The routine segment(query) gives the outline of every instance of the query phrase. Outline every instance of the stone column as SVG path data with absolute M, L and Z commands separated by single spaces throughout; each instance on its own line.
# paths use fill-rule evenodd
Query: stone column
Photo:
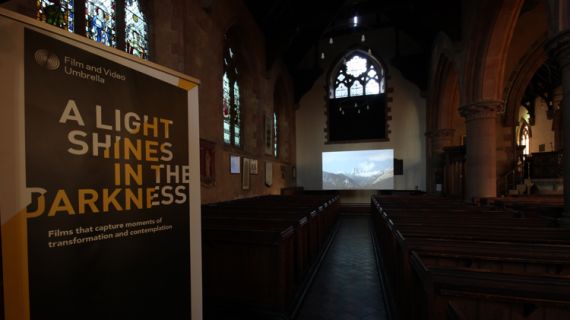
M 430 155 L 429 169 L 429 183 L 428 190 L 432 192 L 436 191 L 436 185 L 438 182 L 436 178 L 439 171 L 443 170 L 443 163 L 441 163 L 441 156 L 443 152 L 443 148 L 450 145 L 452 141 L 455 129 L 444 129 L 436 129 L 425 134 L 428 139 L 430 144 L 430 150 L 429 157 Z M 442 176 L 444 172 L 439 172 Z
M 564 211 L 563 216 L 560 221 L 561 225 L 566 226 L 570 226 L 570 29 L 559 33 L 550 40 L 546 47 L 549 52 L 559 64 L 561 70 L 563 95 L 562 101 L 560 105 L 563 111 L 563 139 L 564 143 L 563 156 L 564 184 Z
M 470 203 L 474 198 L 489 197 L 496 197 L 496 121 L 497 113 L 500 109 L 503 103 L 502 101 L 490 100 L 485 101 L 480 101 L 460 107 L 460 113 L 466 120 L 466 128 L 467 132 L 466 145 L 466 157 L 465 172 L 466 176 L 465 193 L 465 200 Z

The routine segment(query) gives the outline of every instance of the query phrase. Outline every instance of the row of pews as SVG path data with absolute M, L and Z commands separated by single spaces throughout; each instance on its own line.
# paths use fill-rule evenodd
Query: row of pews
M 526 319 L 547 320 L 570 319 L 570 229 L 558 227 L 546 216 L 528 211 L 522 212 L 495 206 L 477 207 L 458 201 L 425 195 L 421 196 L 373 196 L 371 200 L 373 218 L 385 279 L 391 302 L 394 319 L 481 319 Z
M 337 219 L 339 208 L 339 198 L 337 194 L 266 196 L 202 205 L 203 261 L 203 280 L 205 315 L 206 319 L 242 318 L 247 319 L 286 319 L 291 313 L 295 302 L 308 278 L 308 274 L 314 265 Z

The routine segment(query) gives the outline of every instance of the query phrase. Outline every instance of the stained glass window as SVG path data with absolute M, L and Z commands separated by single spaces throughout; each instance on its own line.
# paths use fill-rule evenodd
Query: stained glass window
M 278 123 L 277 114 L 278 113 L 274 112 L 273 117 L 273 121 L 274 145 L 274 155 L 277 159 L 278 155 Z
M 109 46 L 117 47 L 120 43 L 120 48 L 134 55 L 147 59 L 149 54 L 148 28 L 146 19 L 140 5 L 140 0 L 36 0 L 36 19 L 48 23 L 75 33 L 84 34 L 82 30 L 76 30 L 75 23 L 79 25 L 85 25 L 85 35 L 89 38 Z M 116 27 L 120 25 L 125 25 L 125 32 L 117 32 Z M 85 14 L 75 14 L 80 7 Z M 117 5 L 123 10 L 116 10 Z
M 359 81 L 354 81 L 354 82 L 350 88 L 350 96 L 362 96 L 363 94 L 363 87 Z
M 389 132 L 388 127 L 389 116 L 387 107 L 388 99 L 385 93 L 386 80 L 384 66 L 368 52 L 361 50 L 355 50 L 348 53 L 339 61 L 330 74 L 327 111 L 327 123 L 326 138 L 328 142 L 353 141 L 360 141 L 364 140 L 373 141 L 387 141 Z
M 367 61 L 366 59 L 362 58 L 357 55 L 354 56 L 354 57 L 349 60 L 346 64 L 347 73 L 353 77 L 357 77 L 366 71 Z
M 347 97 L 348 95 L 348 90 L 344 83 L 340 83 L 335 90 L 335 94 L 336 98 Z
M 126 32 L 125 37 L 126 47 L 126 51 L 132 54 L 146 59 L 148 54 L 147 29 L 147 24 L 143 14 L 139 6 L 139 1 L 135 0 L 126 0 L 125 15 L 126 13 Z
M 235 81 L 234 84 L 233 95 L 234 93 L 234 112 L 235 116 L 234 127 L 234 143 L 236 146 L 240 146 L 240 126 L 241 122 L 240 107 L 240 95 L 239 86 L 237 81 Z
M 55 0 L 51 1 L 47 0 L 36 0 L 37 12 L 37 19 L 50 24 L 69 31 L 74 32 L 74 0 Z
M 365 88 L 365 91 L 367 95 L 374 94 L 379 94 L 380 92 L 380 88 L 377 80 L 372 79 L 368 81 Z
M 344 98 L 382 94 L 385 93 L 385 85 L 384 72 L 381 66 L 375 64 L 364 54 L 354 54 L 348 59 L 344 59 L 340 66 L 334 79 L 333 85 L 330 91 L 330 99 Z
M 240 87 L 238 81 L 238 68 L 236 62 L 237 57 L 234 50 L 228 45 L 225 50 L 224 59 L 224 71 L 222 84 L 223 90 L 222 108 L 223 120 L 223 131 L 224 143 L 234 145 L 240 148 L 242 135 L 241 128 L 241 114 L 240 91 Z
M 115 2 L 112 0 L 92 0 L 86 2 L 86 33 L 89 38 L 109 46 L 116 46 L 115 15 Z
M 230 120 L 230 88 L 229 79 L 227 73 L 224 73 L 223 78 L 223 111 L 222 109 L 223 117 L 224 141 L 224 142 L 229 144 L 231 141 L 230 125 L 231 127 Z

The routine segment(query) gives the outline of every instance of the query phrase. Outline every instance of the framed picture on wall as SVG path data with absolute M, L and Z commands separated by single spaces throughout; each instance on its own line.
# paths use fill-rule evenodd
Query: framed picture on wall
M 240 156 L 234 155 L 230 155 L 230 173 L 233 174 L 239 174 L 240 172 Z
M 250 159 L 244 157 L 243 162 L 242 181 L 242 189 L 245 190 L 249 190 L 250 188 L 250 165 L 251 167 Z
M 252 159 L 250 160 L 251 168 L 251 174 L 256 175 L 258 174 L 258 160 L 254 159 Z

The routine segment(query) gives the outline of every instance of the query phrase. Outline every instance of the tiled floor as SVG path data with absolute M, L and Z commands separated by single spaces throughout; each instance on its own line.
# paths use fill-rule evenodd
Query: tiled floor
M 332 244 L 300 309 L 297 320 L 317 320 L 321 319 L 332 320 L 350 320 L 354 319 L 367 320 L 379 320 L 388 319 L 383 298 L 383 294 L 375 260 L 370 230 L 370 218 L 366 216 L 341 216 L 340 225 Z

